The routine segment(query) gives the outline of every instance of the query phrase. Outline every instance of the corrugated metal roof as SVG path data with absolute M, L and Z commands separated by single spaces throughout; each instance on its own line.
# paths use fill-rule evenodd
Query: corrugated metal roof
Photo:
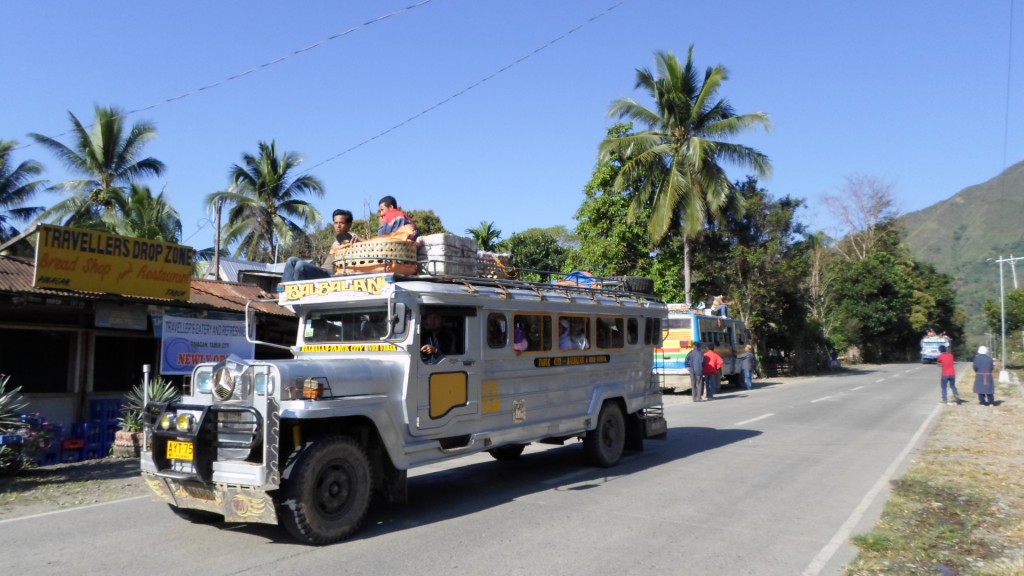
M 219 274 L 218 278 L 237 283 L 240 279 L 240 273 L 257 271 L 256 272 L 280 275 L 283 273 L 285 262 L 273 264 L 231 259 L 222 256 L 219 260 Z M 212 275 L 212 261 L 199 261 L 199 277 L 205 279 L 210 279 Z
M 246 303 L 251 300 L 269 299 L 274 298 L 275 302 L 256 302 L 253 307 L 262 313 L 290 317 L 295 316 L 292 312 L 276 304 L 276 296 L 268 293 L 258 286 L 231 282 L 192 279 L 191 284 L 191 291 L 188 303 L 176 300 L 126 295 L 67 290 L 42 289 L 33 287 L 34 273 L 34 260 L 0 255 L 0 292 L 71 296 L 88 300 L 119 300 L 169 306 L 195 306 L 235 312 L 244 312 Z

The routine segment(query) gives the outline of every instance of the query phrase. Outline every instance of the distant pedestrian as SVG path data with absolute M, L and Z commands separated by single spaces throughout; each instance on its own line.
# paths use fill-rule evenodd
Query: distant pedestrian
M 736 356 L 736 361 L 740 363 L 742 381 L 746 390 L 752 390 L 752 383 L 753 373 L 755 366 L 755 357 L 752 346 L 749 344 L 745 346 L 744 351 Z
M 721 356 L 714 351 L 713 346 L 704 353 L 704 364 L 703 369 L 705 381 L 706 400 L 711 400 L 717 392 L 719 388 L 719 372 L 724 365 L 724 361 Z
M 946 346 L 940 344 L 939 348 L 940 354 L 936 359 L 937 363 L 941 368 L 941 381 L 940 379 L 942 403 L 957 404 L 961 401 L 955 382 L 955 360 L 953 354 L 947 351 Z M 954 400 L 948 402 L 947 387 L 952 393 Z
M 702 401 L 702 397 L 704 393 L 704 385 L 703 374 L 704 358 L 701 343 L 695 342 L 692 349 L 686 356 L 685 361 L 690 376 L 692 400 L 696 402 Z
M 973 367 L 975 374 L 975 378 L 973 390 L 978 395 L 979 403 L 984 406 L 987 405 L 995 406 L 994 391 L 994 381 L 993 377 L 994 363 L 986 346 L 980 346 L 978 352 L 973 361 Z

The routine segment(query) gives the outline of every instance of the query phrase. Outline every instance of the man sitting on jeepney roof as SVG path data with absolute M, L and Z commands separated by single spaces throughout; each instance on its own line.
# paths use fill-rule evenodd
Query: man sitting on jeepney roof
M 332 213 L 332 223 L 335 235 L 335 240 L 323 262 L 322 267 L 308 261 L 295 257 L 289 257 L 282 272 L 282 281 L 290 281 L 331 277 L 334 266 L 335 253 L 342 247 L 354 242 L 361 242 L 362 238 L 350 231 L 353 221 L 353 215 L 349 210 L 337 209 Z
M 397 200 L 392 196 L 388 195 L 381 198 L 379 202 L 379 207 L 380 211 L 379 220 L 378 236 L 387 236 L 396 233 L 405 226 L 411 227 L 411 234 L 406 234 L 404 240 L 416 240 L 418 233 L 414 222 L 405 213 L 398 209 L 397 204 Z

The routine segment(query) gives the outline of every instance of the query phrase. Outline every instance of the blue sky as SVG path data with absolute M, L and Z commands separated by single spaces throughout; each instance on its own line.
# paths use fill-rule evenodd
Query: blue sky
M 448 229 L 459 234 L 483 221 L 492 221 L 504 236 L 533 227 L 572 226 L 595 163 L 598 144 L 614 120 L 606 115 L 613 99 L 645 96 L 634 88 L 636 68 L 653 68 L 655 51 L 674 51 L 682 60 L 692 43 L 699 68 L 722 64 L 731 74 L 720 92 L 739 113 L 764 112 L 772 118 L 772 132 L 748 132 L 740 141 L 769 155 L 775 174 L 760 184 L 776 197 L 787 195 L 808 200 L 802 219 L 814 229 L 838 232 L 819 197 L 839 192 L 849 175 L 867 175 L 892 183 L 901 212 L 920 210 L 993 177 L 1024 158 L 1024 10 L 1010 0 L 850 1 L 516 0 L 408 0 L 272 2 L 261 0 L 149 2 L 4 0 L 0 28 L 0 76 L 6 80 L 0 115 L 0 138 L 30 144 L 29 132 L 43 133 L 68 143 L 69 111 L 88 123 L 97 104 L 141 111 L 130 118 L 155 123 L 159 136 L 146 150 L 169 167 L 164 177 L 145 181 L 155 191 L 163 190 L 183 217 L 183 243 L 201 248 L 213 245 L 213 224 L 202 198 L 227 187 L 229 168 L 264 139 L 305 158 L 302 167 L 325 183 L 326 196 L 314 203 L 326 215 L 339 206 L 365 218 L 383 194 L 395 195 L 404 209 L 434 209 Z M 71 177 L 48 151 L 34 144 L 14 151 L 14 161 L 33 159 L 45 164 L 52 183 Z M 35 203 L 50 206 L 59 196 L 47 192 Z

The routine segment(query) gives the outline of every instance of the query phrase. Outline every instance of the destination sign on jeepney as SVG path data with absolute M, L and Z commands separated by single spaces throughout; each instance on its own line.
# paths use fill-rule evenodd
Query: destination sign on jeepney
M 380 296 L 393 287 L 393 274 L 375 274 L 370 275 L 336 276 L 328 278 L 294 283 L 284 283 L 279 286 L 281 292 L 278 304 L 285 305 L 312 302 L 351 300 L 356 298 Z

